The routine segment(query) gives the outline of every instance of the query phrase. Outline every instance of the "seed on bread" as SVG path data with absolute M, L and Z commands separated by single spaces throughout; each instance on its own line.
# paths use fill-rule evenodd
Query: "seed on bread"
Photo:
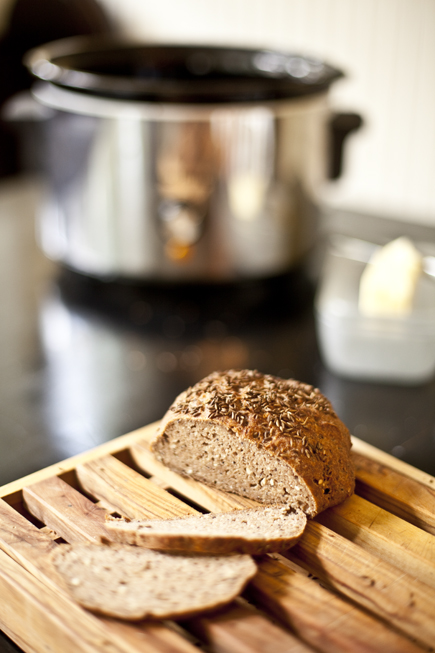
M 294 509 L 301 509 L 310 517 L 342 501 L 354 492 L 355 476 L 350 454 L 351 442 L 349 431 L 335 413 L 331 404 L 317 388 L 291 379 L 284 379 L 250 370 L 229 370 L 225 372 L 215 372 L 178 396 L 163 418 L 151 448 L 158 459 L 175 471 L 222 490 L 236 493 L 266 504 L 285 502 Z M 177 441 L 176 454 L 170 447 Z

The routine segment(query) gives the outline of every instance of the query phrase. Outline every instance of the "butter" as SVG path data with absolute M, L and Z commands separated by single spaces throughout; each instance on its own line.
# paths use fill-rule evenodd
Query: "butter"
M 409 314 L 412 310 L 414 296 L 418 280 L 422 272 L 422 256 L 408 238 L 401 237 L 375 251 L 364 270 L 360 279 L 359 292 L 359 310 L 361 314 L 368 316 L 400 316 Z

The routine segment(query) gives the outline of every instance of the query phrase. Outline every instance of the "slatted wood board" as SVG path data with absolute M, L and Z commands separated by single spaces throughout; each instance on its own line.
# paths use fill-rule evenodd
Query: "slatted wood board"
M 252 505 L 251 501 L 217 491 L 174 474 L 154 459 L 147 446 L 156 426 L 151 425 L 0 488 L 0 628 L 28 653 L 53 651 L 61 653 L 139 653 L 192 653 L 200 651 L 227 653 L 373 652 L 394 653 L 432 650 L 435 645 L 435 479 L 353 437 L 353 454 L 357 471 L 356 495 L 310 521 L 302 540 L 285 555 L 268 555 L 257 559 L 259 571 L 240 598 L 222 610 L 180 623 L 143 621 L 133 624 L 93 615 L 76 604 L 52 574 L 46 555 L 61 542 L 97 541 L 105 532 L 106 513 L 134 518 L 165 518 L 202 511 L 229 511 Z

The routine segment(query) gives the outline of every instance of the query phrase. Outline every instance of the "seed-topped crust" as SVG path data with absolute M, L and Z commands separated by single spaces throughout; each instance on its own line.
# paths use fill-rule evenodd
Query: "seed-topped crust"
M 350 456 L 351 443 L 349 431 L 337 416 L 330 402 L 317 388 L 292 379 L 284 379 L 250 370 L 230 370 L 225 372 L 215 372 L 181 394 L 175 401 L 162 421 L 153 448 L 158 451 L 158 441 L 162 438 L 168 424 L 176 420 L 191 419 L 218 423 L 237 438 L 248 440 L 256 445 L 259 451 L 265 452 L 287 463 L 298 476 L 302 477 L 313 496 L 316 506 L 312 514 L 342 501 L 354 491 L 354 471 Z

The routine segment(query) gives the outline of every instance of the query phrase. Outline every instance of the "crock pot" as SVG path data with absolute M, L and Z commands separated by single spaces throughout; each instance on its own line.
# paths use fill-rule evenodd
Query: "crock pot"
M 359 125 L 358 121 L 334 121 L 328 102 L 329 87 L 344 73 L 322 61 L 278 51 L 203 46 L 151 45 L 94 39 L 70 38 L 48 44 L 29 53 L 25 62 L 37 81 L 33 89 L 34 97 L 52 112 L 44 124 L 45 164 L 50 194 L 40 212 L 38 235 L 45 254 L 81 273 L 98 277 L 166 281 L 222 281 L 270 277 L 287 272 L 299 264 L 314 243 L 318 210 L 318 191 L 327 177 L 333 141 L 339 142 L 344 134 Z

